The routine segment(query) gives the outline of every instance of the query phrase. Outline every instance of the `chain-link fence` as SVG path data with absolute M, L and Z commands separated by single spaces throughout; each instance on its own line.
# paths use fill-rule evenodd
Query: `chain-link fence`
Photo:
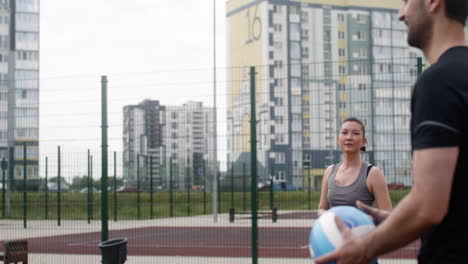
M 256 73 L 254 83 L 250 77 L 250 67 L 219 69 L 228 77 L 215 83 L 219 91 L 215 98 L 210 69 L 107 75 L 107 94 L 98 76 L 79 76 L 59 77 L 41 80 L 40 107 L 24 105 L 15 112 L 18 128 L 15 140 L 0 151 L 2 162 L 0 240 L 28 239 L 31 263 L 61 263 L 67 255 L 69 260 L 99 262 L 99 250 L 97 246 L 103 232 L 108 232 L 108 238 L 128 237 L 128 263 L 176 263 L 185 257 L 195 263 L 199 257 L 214 263 L 232 261 L 250 263 L 252 254 L 258 254 L 259 260 L 266 263 L 310 263 L 308 238 L 319 202 L 321 181 L 326 167 L 343 159 L 336 139 L 342 120 L 352 116 L 362 119 L 366 127 L 367 150 L 361 157 L 383 170 L 394 207 L 412 186 L 410 136 L 409 131 L 411 87 L 422 68 L 416 57 L 327 62 L 310 64 L 262 65 L 254 67 Z M 412 245 L 382 257 L 381 263 L 414 263 L 417 245 Z M 251 141 L 252 97 L 255 101 L 256 162 L 252 162 Z M 259 225 L 252 228 L 252 214 L 257 215 Z M 38 80 L 16 79 L 17 85 Z M 252 232 L 256 234 L 257 240 L 252 243 Z M 258 197 L 258 203 L 252 203 L 252 197 Z M 171 83 L 163 80 L 181 80 Z M 256 92 L 251 94 L 252 83 Z M 216 97 L 218 106 L 212 105 Z

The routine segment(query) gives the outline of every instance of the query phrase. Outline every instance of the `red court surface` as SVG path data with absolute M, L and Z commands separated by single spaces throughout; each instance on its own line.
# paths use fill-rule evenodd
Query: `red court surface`
M 109 239 L 127 237 L 128 241 L 127 247 L 128 255 L 159 256 L 196 256 L 219 257 L 251 257 L 251 229 L 247 227 L 146 227 L 142 228 L 128 229 L 109 232 Z M 259 227 L 258 236 L 259 257 L 278 258 L 309 258 L 308 240 L 310 229 L 302 227 Z M 35 238 L 28 239 L 29 253 L 76 254 L 100 254 L 98 245 L 102 235 L 98 232 Z M 420 242 L 414 242 L 406 247 L 381 257 L 383 258 L 415 258 Z

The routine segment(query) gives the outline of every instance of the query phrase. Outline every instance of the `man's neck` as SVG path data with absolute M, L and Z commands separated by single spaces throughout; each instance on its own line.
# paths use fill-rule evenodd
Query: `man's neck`
M 423 50 L 424 55 L 431 65 L 437 62 L 437 61 L 444 52 L 453 47 L 466 45 L 465 40 L 464 31 L 464 27 L 460 24 L 456 22 L 450 21 L 445 21 L 447 22 L 434 25 L 434 33 L 431 39 L 428 44 Z

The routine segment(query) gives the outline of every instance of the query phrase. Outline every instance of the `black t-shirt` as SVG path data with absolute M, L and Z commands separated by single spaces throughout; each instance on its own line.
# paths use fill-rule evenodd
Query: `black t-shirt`
M 458 146 L 460 150 L 453 181 L 448 212 L 442 222 L 423 235 L 419 255 L 420 263 L 468 263 L 468 230 L 466 226 L 468 222 L 468 136 L 468 47 L 455 47 L 448 50 L 440 57 L 438 61 L 421 74 L 415 85 L 411 102 L 412 117 L 411 122 L 412 151 L 429 148 Z

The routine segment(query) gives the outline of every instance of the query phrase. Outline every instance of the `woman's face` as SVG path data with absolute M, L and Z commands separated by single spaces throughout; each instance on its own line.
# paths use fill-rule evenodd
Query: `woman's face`
M 340 130 L 340 133 L 338 137 L 338 143 L 342 151 L 352 153 L 360 151 L 361 147 L 365 146 L 367 140 L 364 138 L 362 126 L 358 123 L 353 121 L 348 121 L 343 123 Z

